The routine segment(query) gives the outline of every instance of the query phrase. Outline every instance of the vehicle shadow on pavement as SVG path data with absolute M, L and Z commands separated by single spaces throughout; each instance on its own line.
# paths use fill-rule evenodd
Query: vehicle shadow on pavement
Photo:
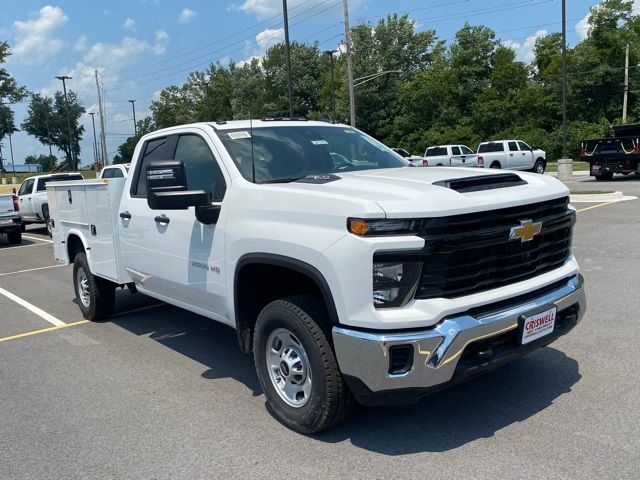
M 389 455 L 401 455 L 422 452 L 444 452 L 481 438 L 487 438 L 508 425 L 528 419 L 551 405 L 555 399 L 568 392 L 581 378 L 577 361 L 554 348 L 546 347 L 492 372 L 425 398 L 418 405 L 397 407 L 358 407 L 354 415 L 342 424 L 328 431 L 315 436 L 317 440 L 333 443 L 348 440 L 355 446 L 378 453 Z
M 167 304 L 157 308 L 113 317 L 110 322 L 139 336 L 148 335 L 153 340 L 210 368 L 201 375 L 206 379 L 232 378 L 246 385 L 252 392 L 253 396 L 261 395 L 262 391 L 255 372 L 252 355 L 244 354 L 240 351 L 234 329 L 225 325 Z M 141 297 L 140 294 L 132 297 Z

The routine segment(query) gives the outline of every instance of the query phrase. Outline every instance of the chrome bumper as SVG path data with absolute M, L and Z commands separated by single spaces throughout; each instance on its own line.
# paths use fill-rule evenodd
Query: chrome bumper
M 579 306 L 577 321 L 580 321 L 586 310 L 586 303 L 582 276 L 577 275 L 558 288 L 534 298 L 528 298 L 521 303 L 498 311 L 476 316 L 466 314 L 445 318 L 438 325 L 427 330 L 395 333 L 358 331 L 340 327 L 334 327 L 332 333 L 336 357 L 343 374 L 359 379 L 373 392 L 397 389 L 434 387 L 452 380 L 459 360 L 466 347 L 471 343 L 504 333 L 518 328 L 520 316 L 544 307 L 557 306 L 559 312 L 576 304 Z M 414 355 L 412 367 L 408 372 L 400 374 L 389 374 L 389 348 L 393 346 L 412 344 Z

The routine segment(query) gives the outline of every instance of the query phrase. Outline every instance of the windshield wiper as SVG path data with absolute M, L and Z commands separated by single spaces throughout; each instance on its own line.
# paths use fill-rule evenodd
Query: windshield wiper
M 268 180 L 260 182 L 260 184 L 264 184 L 283 183 L 290 183 L 307 177 L 305 176 L 301 176 L 303 177 L 297 177 L 285 178 Z

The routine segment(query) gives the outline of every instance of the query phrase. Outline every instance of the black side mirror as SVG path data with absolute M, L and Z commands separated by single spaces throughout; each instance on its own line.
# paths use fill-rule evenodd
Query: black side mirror
M 172 160 L 170 161 L 153 161 L 148 164 L 146 170 L 147 203 L 152 210 L 173 210 L 186 209 L 191 206 L 197 207 L 210 205 L 209 194 L 202 190 L 189 191 L 187 187 L 186 176 L 183 162 L 178 160 Z

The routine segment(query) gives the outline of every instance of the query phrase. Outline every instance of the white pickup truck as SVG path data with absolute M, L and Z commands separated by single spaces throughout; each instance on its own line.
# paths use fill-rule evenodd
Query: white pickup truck
M 434 169 L 412 168 L 387 147 L 350 126 L 320 122 L 265 119 L 195 124 L 173 127 L 145 135 L 136 146 L 129 176 L 122 178 L 48 184 L 56 260 L 73 264 L 73 281 L 79 307 L 87 320 L 106 318 L 114 311 L 114 290 L 119 286 L 135 286 L 137 291 L 234 327 L 241 351 L 253 354 L 257 375 L 274 416 L 292 429 L 310 434 L 340 422 L 356 401 L 368 405 L 410 402 L 548 344 L 573 329 L 586 310 L 583 282 L 570 246 L 576 211 L 569 205 L 568 188 L 553 178 L 539 175 L 445 168 Z
M 482 160 L 485 166 L 489 168 L 499 169 L 522 170 L 528 170 L 540 174 L 544 174 L 547 164 L 546 157 L 546 153 L 542 150 L 535 147 L 531 147 L 526 143 L 520 140 L 497 140 L 499 141 L 482 142 L 478 148 L 478 161 Z
M 55 174 L 36 176 L 25 179 L 21 185 L 17 194 L 19 199 L 20 215 L 24 224 L 39 223 L 45 224 L 48 233 L 51 237 L 51 231 L 49 223 L 49 206 L 47 198 L 46 184 L 59 181 L 76 180 L 83 180 L 82 175 L 77 173 L 59 173 Z
M 442 166 L 465 167 L 484 167 L 484 164 L 481 157 L 480 157 L 465 145 L 440 145 L 438 146 L 432 146 L 427 148 L 421 163 L 414 163 L 415 166 Z
M 10 244 L 17 244 L 21 243 L 22 237 L 22 224 L 19 212 L 18 197 L 14 194 L 0 194 L 0 234 L 6 235 Z

